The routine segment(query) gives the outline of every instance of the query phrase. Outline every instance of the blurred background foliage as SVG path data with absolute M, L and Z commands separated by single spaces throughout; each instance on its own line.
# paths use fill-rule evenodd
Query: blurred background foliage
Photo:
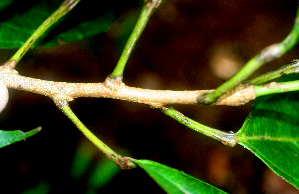
M 266 46 L 281 41 L 289 32 L 293 25 L 298 1 L 294 0 L 287 1 L 279 0 L 224 0 L 199 1 L 195 0 L 168 0 L 156 11 L 149 22 L 128 63 L 124 76 L 124 82 L 130 86 L 154 89 L 191 90 L 215 88 L 241 68 L 243 64 Z M 1 190 L 8 190 L 12 193 L 120 193 L 124 192 L 137 193 L 165 193 L 149 176 L 139 169 L 121 171 L 91 144 L 55 106 L 50 99 L 43 96 L 16 90 L 10 90 L 10 100 L 7 107 L 0 115 L 0 128 L 6 130 L 19 130 L 28 131 L 38 126 L 43 126 L 43 131 L 24 142 L 20 142 L 1 149 Z M 70 103 L 73 110 L 85 125 L 101 139 L 115 150 L 137 159 L 149 159 L 178 169 L 231 193 L 279 193 L 283 192 L 296 193 L 295 189 L 272 172 L 254 155 L 239 145 L 232 149 L 187 128 L 145 105 L 109 99 L 80 98 Z M 61 41 L 59 46 L 43 48 L 37 47 L 28 52 L 17 67 L 19 74 L 47 80 L 74 82 L 103 82 L 112 71 L 137 18 L 141 1 L 124 1 L 110 0 L 99 6 L 79 11 L 81 4 L 88 4 L 89 1 L 81 1 L 73 11 L 81 17 L 88 12 L 96 14 L 110 13 L 111 18 L 106 20 L 112 23 L 107 32 L 66 44 Z M 208 107 L 181 105 L 174 106 L 188 116 L 208 126 L 227 131 L 237 131 L 242 125 L 248 113 L 251 104 L 240 107 Z M 283 57 L 272 62 L 259 70 L 255 75 L 280 66 L 298 57 L 299 49 L 296 47 Z M 1 49 L 0 58 L 3 63 L 14 53 L 15 49 Z M 49 32 L 53 34 L 65 29 L 64 24 Z

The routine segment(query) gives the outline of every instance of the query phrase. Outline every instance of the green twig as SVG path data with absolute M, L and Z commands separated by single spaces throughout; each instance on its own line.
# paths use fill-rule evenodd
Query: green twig
M 197 122 L 185 116 L 181 113 L 176 110 L 170 106 L 166 107 L 168 108 L 161 109 L 161 113 L 162 112 L 179 122 L 184 125 L 200 133 L 218 141 L 219 141 L 224 144 L 230 146 L 234 146 L 237 142 L 235 138 L 234 133 L 229 133 L 225 132 L 212 128 L 208 127 Z
M 299 72 L 299 60 L 294 60 L 289 63 L 279 68 L 261 75 L 254 78 L 245 82 L 243 82 L 243 84 L 258 85 L 265 83 L 270 81 L 281 77 L 287 75 L 294 74 Z
M 299 81 L 297 80 L 295 81 L 283 82 L 279 83 L 273 82 L 269 84 L 260 86 L 254 86 L 255 91 L 256 93 L 256 97 L 272 94 L 281 93 L 296 91 L 298 91 L 299 89 Z
M 54 13 L 41 24 L 27 40 L 18 50 L 7 62 L 6 64 L 9 64 L 10 68 L 15 68 L 16 65 L 21 59 L 24 55 L 29 49 L 44 32 L 50 27 L 58 20 L 72 9 L 80 0 L 67 0 L 62 3 L 62 4 Z
M 121 168 L 124 169 L 129 169 L 134 168 L 137 166 L 132 162 L 134 159 L 127 157 L 122 157 L 115 152 L 99 139 L 83 124 L 73 112 L 66 101 L 60 100 L 53 100 L 56 104 L 61 110 L 76 126 L 96 147 L 100 150 L 111 160 Z
M 228 91 L 232 89 L 246 79 L 255 71 L 259 68 L 266 63 L 275 59 L 283 55 L 289 50 L 296 45 L 299 39 L 299 11 L 297 11 L 297 15 L 295 21 L 294 27 L 288 36 L 280 43 L 269 46 L 264 49 L 257 55 L 253 58 L 236 74 L 230 79 L 220 86 L 213 92 L 197 96 L 197 100 L 199 104 L 209 105 L 216 101 L 219 97 Z
M 153 12 L 154 8 L 158 7 L 158 4 L 159 6 L 161 0 L 152 0 L 150 1 L 146 1 L 141 10 L 141 12 L 138 19 L 136 24 L 127 42 L 119 60 L 115 68 L 111 74 L 108 76 L 111 78 L 122 77 L 123 75 L 124 69 L 126 65 L 132 51 L 136 43 L 143 31 L 150 17 Z

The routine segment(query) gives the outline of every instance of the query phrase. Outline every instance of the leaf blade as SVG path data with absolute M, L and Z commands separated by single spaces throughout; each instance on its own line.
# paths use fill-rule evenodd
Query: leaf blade
M 138 160 L 134 162 L 149 174 L 167 193 L 190 193 L 188 194 L 197 193 L 225 193 L 225 192 L 219 189 L 193 177 L 176 169 L 163 165 L 159 163 L 147 160 Z
M 23 132 L 19 130 L 11 131 L 6 131 L 0 130 L 0 148 L 4 147 L 13 143 L 17 142 L 21 140 L 23 140 L 34 135 L 40 131 L 41 129 L 41 127 L 39 127 L 37 128 L 27 132 Z
M 95 2 L 80 2 L 78 6 L 55 24 L 40 37 L 34 44 L 34 46 L 54 46 L 58 45 L 58 40 L 60 40 L 67 43 L 82 39 L 82 38 L 96 35 L 107 31 L 112 22 L 114 22 L 115 18 L 114 10 L 110 11 L 103 8 L 99 9 Z M 0 15 L 0 48 L 18 48 L 22 46 L 28 38 L 61 4 L 61 0 L 56 0 L 52 1 L 48 0 L 43 0 L 41 1 L 33 2 L 27 5 L 27 1 L 23 6 L 23 2 L 12 3 L 9 11 L 5 10 L 6 5 L 0 6 Z M 4 10 L 1 10 L 2 6 Z
M 236 137 L 239 143 L 251 151 L 267 165 L 271 169 L 280 176 L 297 188 L 299 188 L 299 110 L 295 107 L 299 107 L 299 101 L 297 100 L 298 92 L 290 92 L 290 93 L 270 95 L 258 98 L 254 103 L 250 112 L 242 128 L 236 133 Z

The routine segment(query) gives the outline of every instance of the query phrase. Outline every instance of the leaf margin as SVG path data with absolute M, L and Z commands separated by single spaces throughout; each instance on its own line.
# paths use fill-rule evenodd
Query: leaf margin
M 176 169 L 153 161 L 147 160 L 137 160 L 133 162 L 141 168 L 152 177 L 159 186 L 166 192 L 171 194 L 178 193 L 186 193 L 190 194 L 205 193 L 223 193 L 223 194 L 227 193 L 209 184 L 194 177 Z M 163 169 L 167 171 L 172 173 L 174 175 L 178 175 L 188 179 L 189 188 L 194 189 L 194 185 L 193 188 L 189 187 L 191 186 L 195 183 L 200 184 L 206 188 L 208 188 L 209 191 L 198 190 L 198 184 L 193 192 L 186 190 L 188 189 L 186 184 L 179 181 L 177 184 L 175 179 L 171 181 L 172 180 L 167 180 L 167 176 L 165 177 L 161 176 L 158 171 L 160 170 Z M 177 187 L 176 188 L 166 185 L 161 182 L 161 178 L 169 182 L 173 185 Z
M 41 127 L 38 127 L 34 129 L 27 132 L 24 132 L 20 130 L 8 131 L 0 130 L 0 148 L 2 148 L 6 146 L 10 145 L 19 141 L 27 139 L 27 138 L 32 136 L 41 131 Z M 7 136 L 2 141 L 1 137 L 2 139 L 4 134 L 5 135 Z

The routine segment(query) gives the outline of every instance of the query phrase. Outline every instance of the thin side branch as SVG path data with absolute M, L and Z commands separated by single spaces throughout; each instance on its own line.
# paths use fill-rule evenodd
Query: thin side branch
M 231 132 L 224 132 L 217 129 L 211 128 L 201 124 L 187 117 L 170 106 L 168 106 L 163 109 L 160 111 L 167 115 L 184 125 L 200 133 L 220 142 L 224 144 L 232 147 L 236 145 L 237 141 L 235 137 L 235 134 Z
M 261 75 L 254 78 L 245 82 L 243 82 L 243 84 L 258 85 L 263 84 L 272 80 L 288 75 L 299 73 L 299 61 L 298 59 L 294 59 L 296 60 L 293 60 L 287 64 L 280 67 L 274 70 Z
M 141 12 L 133 30 L 127 42 L 119 60 L 115 68 L 109 77 L 113 78 L 122 77 L 124 72 L 125 67 L 134 47 L 135 47 L 137 41 L 141 35 L 147 24 L 149 20 L 152 13 L 153 13 L 154 9 L 158 7 L 162 0 L 146 0 L 141 10 Z
M 73 112 L 66 101 L 60 101 L 59 99 L 55 99 L 55 102 L 58 107 L 76 126 L 87 138 L 111 160 L 116 164 L 122 169 L 127 169 L 136 168 L 136 165 L 132 162 L 135 160 L 129 157 L 123 157 L 118 154 L 115 152 L 103 142 L 94 135 L 78 118 Z
M 256 93 L 257 96 L 261 96 L 273 94 L 289 92 L 294 91 L 298 91 L 299 89 L 299 82 L 297 79 L 296 81 L 282 82 L 278 83 L 274 82 L 272 82 L 268 84 L 260 86 L 254 86 Z
M 9 60 L 7 65 L 12 66 L 10 67 L 15 68 L 16 65 L 30 48 L 43 33 L 57 21 L 67 13 L 73 9 L 77 4 L 80 0 L 65 0 L 60 7 L 43 22 L 34 32 L 27 40 Z
M 294 26 L 289 34 L 282 42 L 275 44 L 269 46 L 264 49 L 258 54 L 249 61 L 246 64 L 242 69 L 231 78 L 227 81 L 221 85 L 212 92 L 202 95 L 198 96 L 198 103 L 206 105 L 212 104 L 214 102 L 221 96 L 225 94 L 228 91 L 232 89 L 248 78 L 254 72 L 263 65 L 273 60 L 282 56 L 283 55 L 297 44 L 299 40 L 299 6 L 298 8 Z

